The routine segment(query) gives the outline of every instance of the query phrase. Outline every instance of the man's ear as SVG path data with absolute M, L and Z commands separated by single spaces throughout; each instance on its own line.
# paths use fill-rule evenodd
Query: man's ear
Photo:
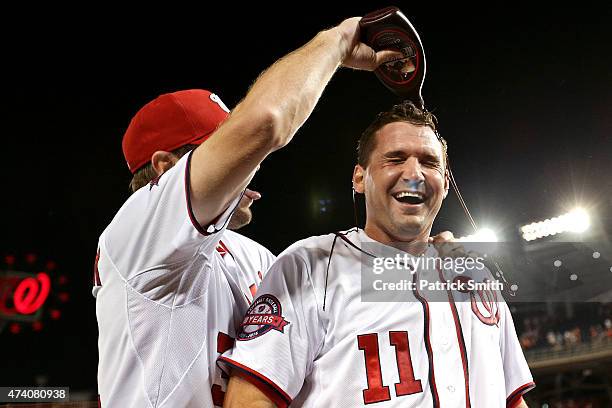
M 171 168 L 179 160 L 173 153 L 165 151 L 157 151 L 152 154 L 151 159 L 151 163 L 153 168 L 158 176 L 159 176 Z
M 443 199 L 445 199 L 447 197 L 449 189 L 449 183 L 450 185 L 449 178 L 449 171 L 447 168 L 444 175 L 444 192 Z
M 358 193 L 359 193 L 363 194 L 365 190 L 364 185 L 364 174 L 365 170 L 358 164 L 356 164 L 354 169 L 352 181 L 353 185 L 353 189 Z

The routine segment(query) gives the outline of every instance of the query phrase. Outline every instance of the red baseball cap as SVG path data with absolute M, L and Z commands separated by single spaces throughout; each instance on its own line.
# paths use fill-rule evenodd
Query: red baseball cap
M 161 95 L 141 108 L 132 119 L 124 135 L 122 143 L 122 149 L 130 171 L 134 173 L 140 168 L 149 162 L 153 153 L 158 150 L 171 151 L 188 144 L 200 144 L 209 137 L 228 116 L 230 112 L 218 96 L 206 90 L 193 89 L 174 92 Z

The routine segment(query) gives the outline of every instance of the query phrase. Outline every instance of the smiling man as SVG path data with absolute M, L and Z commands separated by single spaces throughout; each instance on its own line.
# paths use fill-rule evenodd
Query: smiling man
M 504 302 L 488 302 L 484 314 L 479 301 L 470 302 L 472 293 L 449 290 L 442 292 L 444 301 L 413 288 L 397 297 L 383 295 L 373 302 L 364 302 L 363 272 L 367 272 L 372 259 L 392 253 L 438 257 L 436 249 L 428 246 L 433 222 L 448 192 L 449 181 L 446 142 L 435 133 L 435 117 L 406 101 L 387 112 L 381 113 L 362 135 L 358 149 L 358 161 L 353 174 L 353 188 L 366 196 L 366 228 L 309 238 L 296 243 L 283 252 L 268 272 L 255 300 L 244 318 L 234 349 L 220 358 L 218 363 L 232 372 L 225 407 L 347 407 L 375 406 L 380 407 L 478 407 L 486 408 L 526 406 L 521 395 L 535 386 L 519 344 L 509 310 Z M 416 268 L 401 275 L 414 281 L 424 277 L 428 271 Z M 444 282 L 448 271 L 438 269 L 434 273 Z
M 445 174 L 446 162 L 446 144 L 442 139 L 438 140 L 433 129 L 433 122 L 429 126 L 430 117 L 424 113 L 422 117 L 423 123 L 413 123 L 398 119 L 402 116 L 392 115 L 383 115 L 366 130 L 360 140 L 358 151 L 358 163 L 354 168 L 353 181 L 355 191 L 365 194 L 367 219 L 365 231 L 373 239 L 382 243 L 393 242 L 427 242 L 433 222 L 448 191 L 448 179 Z

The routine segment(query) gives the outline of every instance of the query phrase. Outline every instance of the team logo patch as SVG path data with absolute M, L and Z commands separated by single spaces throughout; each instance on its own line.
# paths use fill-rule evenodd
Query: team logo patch
M 481 322 L 488 325 L 497 325 L 499 321 L 499 306 L 497 300 L 497 296 L 495 292 L 491 290 L 472 290 L 470 293 L 471 309 Z M 466 276 L 459 276 L 454 279 L 460 281 L 462 281 L 466 283 L 472 280 Z M 489 282 L 489 280 L 485 278 L 484 282 Z M 468 291 L 464 290 L 460 292 L 467 293 Z
M 499 308 L 497 300 L 497 296 L 495 292 L 491 290 L 477 290 L 479 291 L 474 291 L 470 294 L 472 311 L 473 311 L 482 323 L 489 325 L 496 325 L 499 321 Z M 485 283 L 489 280 L 485 279 Z
M 273 329 L 283 333 L 285 326 L 289 324 L 282 316 L 282 308 L 280 303 L 276 297 L 268 294 L 261 296 L 254 301 L 249 308 L 241 324 L 241 330 L 237 337 L 237 341 L 244 341 L 256 338 L 268 332 Z

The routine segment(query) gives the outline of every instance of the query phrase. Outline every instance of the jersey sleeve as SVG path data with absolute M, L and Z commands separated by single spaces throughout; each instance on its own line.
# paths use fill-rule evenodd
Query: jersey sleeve
M 314 295 L 309 266 L 303 257 L 294 251 L 280 256 L 268 271 L 258 292 L 258 296 L 248 310 L 241 324 L 234 348 L 219 358 L 219 364 L 223 369 L 231 368 L 232 372 L 243 377 L 255 385 L 279 406 L 287 406 L 299 392 L 306 377 L 311 371 L 313 362 L 323 342 L 324 334 L 319 318 L 319 303 Z
M 266 277 L 265 276 L 277 258 L 275 255 L 266 248 L 262 246 L 260 246 L 260 252 L 259 250 L 260 255 L 261 269 L 262 277 Z
M 506 399 L 507 407 L 515 407 L 523 395 L 535 387 L 532 376 L 520 345 L 515 329 L 511 314 L 506 302 L 500 302 L 501 309 L 500 330 L 501 328 L 500 345 L 505 379 Z
M 184 156 L 169 170 L 133 194 L 117 214 L 102 236 L 100 248 L 124 280 L 132 283 L 132 287 L 136 289 L 140 286 L 153 287 L 156 283 L 163 284 L 168 280 L 156 275 L 153 271 L 181 271 L 180 265 L 192 259 L 197 253 L 211 257 L 219 238 L 219 232 L 223 231 L 241 196 L 236 197 L 222 214 L 208 226 L 200 226 L 194 216 L 191 206 L 189 176 L 191 153 Z M 103 285 L 105 276 L 100 276 Z

